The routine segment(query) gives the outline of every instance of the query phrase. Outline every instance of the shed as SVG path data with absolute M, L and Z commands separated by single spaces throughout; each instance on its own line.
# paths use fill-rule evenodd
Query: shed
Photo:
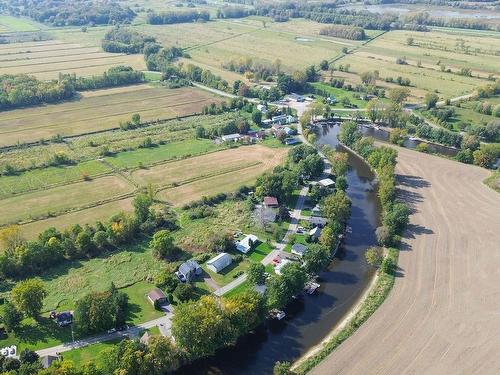
M 236 242 L 236 249 L 241 252 L 245 254 L 249 252 L 252 248 L 255 243 L 258 242 L 258 237 L 254 235 L 251 234 L 246 236 L 240 241 Z
M 219 272 L 232 263 L 232 259 L 230 255 L 227 253 L 221 253 L 207 262 L 207 267 L 212 271 L 216 273 L 218 273 Z
M 332 179 L 328 178 L 324 178 L 326 179 L 323 179 L 318 182 L 319 184 L 320 185 L 324 187 L 331 187 L 336 184 L 335 183 Z
M 268 208 L 278 208 L 279 206 L 278 199 L 275 197 L 266 196 L 265 198 L 264 196 L 264 206 Z
M 233 134 L 224 135 L 221 137 L 222 141 L 227 142 L 232 141 L 236 142 L 240 140 L 241 136 L 241 135 L 237 133 L 233 133 Z
M 152 306 L 159 305 L 163 304 L 167 302 L 168 302 L 167 298 L 163 291 L 158 288 L 155 288 L 149 292 L 147 296 L 148 300 L 154 305 Z
M 292 253 L 297 255 L 301 257 L 306 253 L 308 249 L 307 248 L 305 245 L 298 243 L 297 243 L 293 245 L 291 251 Z

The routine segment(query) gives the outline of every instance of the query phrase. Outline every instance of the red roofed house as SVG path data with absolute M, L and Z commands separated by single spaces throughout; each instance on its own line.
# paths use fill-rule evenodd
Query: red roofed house
M 279 206 L 278 201 L 276 197 L 270 197 L 266 196 L 268 197 L 264 197 L 264 206 L 268 208 L 278 208 Z

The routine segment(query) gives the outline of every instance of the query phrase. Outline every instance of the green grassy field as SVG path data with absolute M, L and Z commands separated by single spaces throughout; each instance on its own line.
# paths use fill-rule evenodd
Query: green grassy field
M 113 347 L 121 341 L 121 339 L 112 340 L 96 344 L 87 346 L 82 348 L 70 350 L 71 351 L 64 352 L 63 356 L 64 360 L 68 360 L 71 361 L 78 367 L 92 360 L 98 367 L 102 362 L 103 356 L 106 350 Z
M 317 89 L 326 91 L 330 95 L 337 99 L 337 103 L 331 105 L 333 110 L 340 108 L 346 108 L 341 102 L 343 98 L 347 98 L 351 104 L 355 106 L 355 108 L 365 108 L 368 102 L 359 98 L 359 93 L 357 98 L 356 95 L 357 93 L 338 88 L 332 87 L 330 85 L 318 82 L 316 82 L 311 85 Z
M 24 32 L 35 31 L 39 30 L 45 27 L 31 20 L 5 15 L 0 15 L 0 27 L 10 32 Z

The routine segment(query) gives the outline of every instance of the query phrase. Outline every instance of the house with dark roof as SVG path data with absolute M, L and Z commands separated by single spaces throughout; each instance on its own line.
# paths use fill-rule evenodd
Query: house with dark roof
M 181 282 L 188 282 L 190 281 L 202 273 L 202 270 L 200 266 L 195 260 L 191 259 L 180 265 L 178 271 L 176 272 L 176 276 L 178 277 Z
M 59 326 L 62 327 L 68 326 L 68 325 L 72 324 L 73 320 L 73 316 L 71 312 L 69 311 L 63 311 L 65 312 L 58 313 L 56 316 L 56 321 Z
M 309 219 L 310 224 L 317 227 L 322 228 L 327 224 L 327 220 L 325 218 L 316 216 L 311 216 Z
M 296 243 L 292 246 L 291 251 L 292 253 L 297 255 L 301 257 L 303 257 L 306 252 L 307 252 L 308 248 L 304 245 L 299 243 Z

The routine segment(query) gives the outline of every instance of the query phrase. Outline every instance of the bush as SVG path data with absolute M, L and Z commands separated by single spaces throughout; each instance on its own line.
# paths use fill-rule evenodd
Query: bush
M 191 284 L 187 283 L 179 283 L 173 292 L 173 294 L 179 301 L 184 302 L 185 302 L 194 298 L 195 296 L 195 290 L 193 286 Z

